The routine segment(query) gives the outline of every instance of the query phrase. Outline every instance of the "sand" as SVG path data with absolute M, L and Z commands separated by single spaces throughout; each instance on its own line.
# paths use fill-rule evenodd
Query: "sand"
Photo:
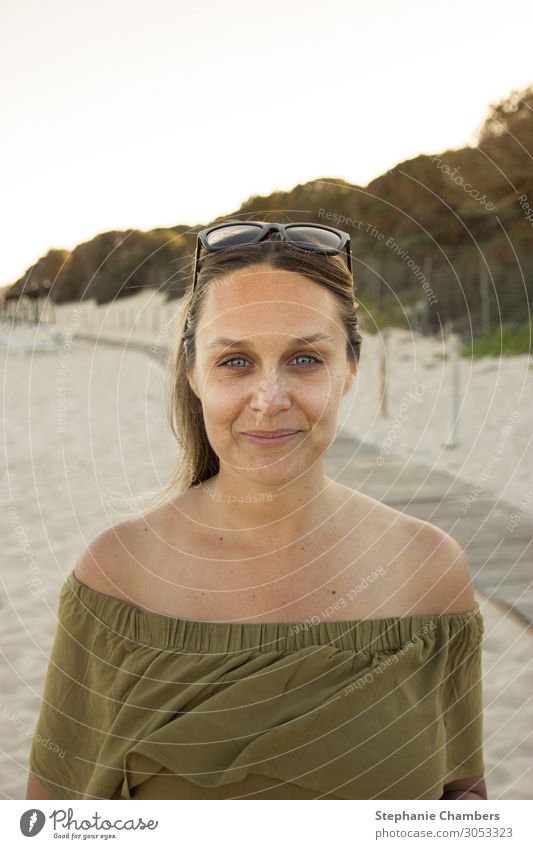
M 357 380 L 341 405 L 341 420 L 346 431 L 362 440 L 374 443 L 385 462 L 388 451 L 447 471 L 470 483 L 477 491 L 512 504 L 524 516 L 533 517 L 533 356 L 469 359 L 459 357 L 456 380 L 453 359 L 442 359 L 443 354 L 449 352 L 448 343 L 441 339 L 427 338 L 394 328 L 390 333 L 386 351 L 387 385 L 387 416 L 380 415 L 380 399 L 382 394 L 381 365 L 385 348 L 382 335 L 364 335 Z
M 84 545 L 101 530 L 135 511 L 135 495 L 158 487 L 169 476 L 177 450 L 163 412 L 163 372 L 157 361 L 145 354 L 84 342 L 63 334 L 54 346 L 44 342 L 39 351 L 22 342 L 7 349 L 0 332 L 0 361 L 3 377 L 5 437 L 3 463 L 7 485 L 2 489 L 2 513 L 4 548 L 0 594 L 0 746 L 4 756 L 0 770 L 0 795 L 6 799 L 24 799 L 28 766 L 27 759 L 56 623 L 57 593 Z M 531 441 L 527 426 L 531 418 L 533 372 L 525 358 L 476 364 L 471 374 L 461 366 L 465 395 L 458 448 L 442 449 L 447 435 L 447 367 L 433 357 L 440 347 L 435 341 L 406 339 L 401 334 L 393 339 L 389 358 L 390 416 L 380 420 L 376 381 L 379 340 L 367 338 L 358 381 L 342 405 L 342 425 L 361 438 L 454 471 L 476 481 L 513 408 L 518 411 L 504 440 L 502 460 L 483 481 L 488 488 L 518 504 L 531 484 Z M 532 799 L 533 740 L 531 736 L 532 632 L 497 603 L 476 592 L 485 619 L 484 674 L 486 778 L 490 799 Z M 414 378 L 425 386 L 420 402 L 411 393 L 404 416 L 391 441 L 384 442 Z M 142 330 L 145 339 L 157 332 L 156 308 Z

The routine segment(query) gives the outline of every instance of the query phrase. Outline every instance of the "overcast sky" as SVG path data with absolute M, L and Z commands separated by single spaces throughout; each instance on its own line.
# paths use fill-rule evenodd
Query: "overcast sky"
M 0 0 L 1 159 L 0 285 L 12 282 L 51 247 L 71 248 L 105 230 L 207 223 L 216 216 L 230 213 L 251 195 L 265 194 L 324 177 L 337 177 L 362 185 L 407 158 L 471 144 L 489 104 L 533 82 L 530 35 L 533 22 L 532 0 L 508 0 L 504 4 L 475 0 L 449 0 L 445 3 L 341 0 L 313 3 L 302 0 L 272 0 L 268 3 L 159 0 Z

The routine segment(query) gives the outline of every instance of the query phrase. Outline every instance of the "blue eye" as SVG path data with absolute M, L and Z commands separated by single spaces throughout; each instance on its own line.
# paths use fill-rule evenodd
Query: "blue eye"
M 313 363 L 307 365 L 319 364 L 323 362 L 318 358 L 312 355 L 306 354 L 298 354 L 300 355 L 296 355 L 295 359 L 298 358 L 306 358 L 314 361 L 313 362 Z
M 230 362 L 234 362 L 237 360 L 245 360 L 245 358 L 241 357 L 234 357 L 227 360 L 226 360 L 219 364 L 221 367 L 229 365 Z
M 295 359 L 300 358 L 306 358 L 312 360 L 313 362 L 309 364 L 300 366 L 304 368 L 309 368 L 313 366 L 318 364 L 322 364 L 322 360 L 317 357 L 313 355 L 307 354 L 300 354 L 295 356 Z M 239 369 L 229 365 L 231 363 L 240 360 L 246 362 L 248 362 L 245 357 L 237 356 L 233 356 L 235 357 L 228 358 L 219 364 L 219 367 L 227 366 L 231 370 L 239 370 Z

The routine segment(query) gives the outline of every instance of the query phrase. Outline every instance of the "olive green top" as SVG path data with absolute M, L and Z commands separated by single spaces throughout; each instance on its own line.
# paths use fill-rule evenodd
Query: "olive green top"
M 143 610 L 82 584 L 71 571 L 59 594 L 58 622 L 29 760 L 30 769 L 54 799 L 226 799 L 233 798 L 440 799 L 445 782 L 484 774 L 481 651 L 484 626 L 478 602 L 468 612 L 307 623 L 244 623 L 191 620 Z

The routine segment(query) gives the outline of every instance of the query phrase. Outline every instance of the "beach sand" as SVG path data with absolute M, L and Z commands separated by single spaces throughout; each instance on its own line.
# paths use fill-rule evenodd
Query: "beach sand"
M 73 339 L 58 350 L 34 352 L 0 350 L 4 390 L 5 445 L 2 515 L 4 545 L 0 593 L 0 745 L 4 755 L 0 772 L 0 798 L 21 800 L 25 795 L 29 751 L 55 628 L 58 591 L 85 543 L 104 528 L 135 512 L 135 495 L 156 489 L 170 476 L 177 450 L 163 412 L 163 371 L 157 362 L 147 355 Z M 532 632 L 500 606 L 477 593 L 485 621 L 484 672 L 486 781 L 491 799 L 524 799 L 532 797 L 533 741 L 531 737 Z M 463 453 L 473 452 L 464 468 L 476 477 L 478 443 L 483 438 L 486 451 L 494 444 L 510 406 L 521 409 L 510 438 L 505 441 L 506 460 L 491 477 L 489 486 L 517 497 L 527 486 L 526 455 L 530 460 L 530 447 L 524 452 L 525 413 L 517 395 L 525 366 L 518 362 L 514 372 L 511 365 L 485 366 L 483 384 L 478 374 L 465 418 Z M 345 401 L 354 434 L 377 441 L 386 435 L 385 425 L 370 427 L 376 390 L 363 368 L 371 369 L 372 359 L 368 344 L 357 387 Z M 447 468 L 453 455 L 445 455 L 440 446 L 446 430 L 438 406 L 418 448 L 416 421 L 402 423 L 397 444 Z M 431 406 L 433 386 L 444 380 L 438 365 L 425 376 L 425 402 Z M 399 359 L 390 366 L 396 380 L 402 374 L 402 387 L 393 391 L 401 398 L 410 380 Z M 477 428 L 487 407 L 496 411 L 480 437 Z M 507 405 L 493 393 L 501 381 L 510 392 Z M 531 404 L 531 371 L 525 377 Z M 411 402 L 418 417 L 424 415 L 418 402 Z M 454 462 L 461 465 L 461 453 Z
M 387 394 L 387 416 L 380 415 L 382 384 L 380 373 L 384 347 L 383 335 L 364 334 L 357 378 L 352 388 L 342 401 L 340 419 L 346 431 L 361 440 L 375 444 L 385 460 L 389 451 L 445 471 L 470 483 L 476 492 L 511 503 L 521 515 L 533 517 L 533 357 L 524 355 L 512 357 L 470 359 L 459 358 L 457 384 L 453 380 L 454 366 L 451 360 L 441 358 L 448 350 L 446 341 L 391 328 L 386 350 Z M 455 384 L 457 388 L 457 416 L 453 413 Z M 455 418 L 457 422 L 453 445 L 449 444 Z

